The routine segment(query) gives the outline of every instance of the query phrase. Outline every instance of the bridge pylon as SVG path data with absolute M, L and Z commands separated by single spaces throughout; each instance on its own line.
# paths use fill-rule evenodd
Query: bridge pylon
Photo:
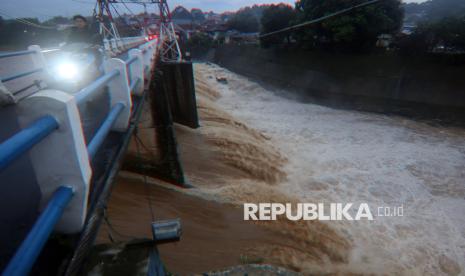
M 113 38 L 117 48 L 119 47 L 118 43 L 120 40 L 120 36 L 118 30 L 115 25 L 113 17 L 109 6 L 110 2 L 109 0 L 97 0 L 96 7 L 94 11 L 94 16 L 99 22 L 99 31 L 103 38 L 109 40 Z M 113 44 L 112 46 L 110 42 L 110 48 L 113 48 Z
M 182 56 L 180 48 L 177 40 L 175 30 L 171 18 L 171 14 L 166 0 L 160 0 L 158 1 L 160 16 L 160 24 L 159 28 L 160 32 L 159 39 L 159 53 L 160 57 L 163 62 L 179 62 L 182 60 Z

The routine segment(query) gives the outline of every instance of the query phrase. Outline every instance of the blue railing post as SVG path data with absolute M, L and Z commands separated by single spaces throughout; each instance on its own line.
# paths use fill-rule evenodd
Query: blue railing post
M 0 55 L 0 59 L 4 58 L 8 58 L 11 57 L 27 55 L 35 53 L 35 51 L 33 50 L 24 50 L 26 51 L 21 51 L 11 52 L 1 53 Z
M 71 199 L 73 194 L 73 188 L 61 186 L 57 189 L 48 203 L 46 207 L 17 251 L 2 274 L 4 276 L 20 276 L 27 275 L 30 271 L 42 249 L 47 241 L 56 224 L 60 218 Z
M 0 172 L 4 169 L 13 161 L 25 152 L 30 149 L 44 138 L 48 136 L 53 131 L 58 128 L 58 122 L 53 116 L 47 115 L 37 120 L 27 127 L 11 137 L 7 140 L 0 144 Z
M 132 70 L 129 70 L 129 78 L 130 90 L 132 94 L 138 96 L 142 95 L 144 88 L 144 80 L 145 74 L 144 76 L 143 56 L 142 52 L 138 49 L 131 49 L 128 54 L 130 58 L 127 62 L 127 66 Z M 142 84 L 139 87 L 140 82 Z
M 87 98 L 94 93 L 98 92 L 101 88 L 105 87 L 108 83 L 109 82 L 116 77 L 121 73 L 117 70 L 113 70 L 113 71 L 107 73 L 101 76 L 95 80 L 89 85 L 85 87 L 78 92 L 76 93 L 75 98 L 77 103 L 79 104 L 81 103 Z
M 38 68 L 36 69 L 30 70 L 25 72 L 17 73 L 16 74 L 5 77 L 4 76 L 1 80 L 2 82 L 6 82 L 17 79 L 23 77 L 31 75 L 35 73 L 41 72 L 45 70 L 42 68 Z
M 127 130 L 131 116 L 132 101 L 131 94 L 127 77 L 127 71 L 126 64 L 123 60 L 116 58 L 111 58 L 113 59 L 106 60 L 103 65 L 106 74 L 115 70 L 118 70 L 120 74 L 110 82 L 108 84 L 108 89 L 111 96 L 110 101 L 110 106 L 113 107 L 119 103 L 124 103 L 124 108 L 117 117 L 111 129 L 115 131 L 124 132 Z
M 74 198 L 67 210 L 66 217 L 59 221 L 55 228 L 62 233 L 72 234 L 79 233 L 83 227 L 87 211 L 86 205 L 92 171 L 88 157 L 85 139 L 79 112 L 74 96 L 64 92 L 48 89 L 44 89 L 25 98 L 19 102 L 15 108 L 18 115 L 19 126 L 28 127 L 39 118 L 49 115 L 56 119 L 59 124 L 59 129 L 53 132 L 30 149 L 27 156 L 34 172 L 36 182 L 40 189 L 42 195 L 41 206 L 45 206 L 55 191 L 65 183 L 74 189 Z
M 89 144 L 87 148 L 88 150 L 89 158 L 91 161 L 94 157 L 99 148 L 107 136 L 111 129 L 114 123 L 125 106 L 123 103 L 118 103 L 114 106 L 113 106 L 111 110 L 102 124 Z

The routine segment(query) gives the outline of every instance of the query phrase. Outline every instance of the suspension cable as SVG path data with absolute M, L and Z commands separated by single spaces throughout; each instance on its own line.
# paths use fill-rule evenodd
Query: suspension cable
M 13 16 L 7 14 L 1 11 L 0 10 L 0 14 L 8 17 L 11 18 L 16 21 L 25 25 L 27 25 L 33 27 L 44 29 L 53 30 L 51 29 L 55 30 L 57 28 L 53 27 L 47 26 L 37 24 L 33 22 L 31 22 L 22 18 L 17 18 Z
M 381 0 L 371 0 L 348 8 L 347 8 L 330 14 L 319 18 L 308 21 L 288 27 L 275 31 L 274 31 L 260 35 L 259 34 L 259 38 L 262 38 L 266 37 L 280 33 L 285 32 L 296 30 L 296 29 L 320 22 L 335 16 L 343 14 L 353 10 L 359 8 L 373 4 L 378 2 Z

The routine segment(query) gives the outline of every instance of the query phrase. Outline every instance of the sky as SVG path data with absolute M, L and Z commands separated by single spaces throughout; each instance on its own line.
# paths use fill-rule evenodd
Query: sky
M 95 1 L 91 0 L 0 0 L 0 16 L 7 18 L 5 15 L 17 17 L 36 17 L 41 20 L 45 20 L 58 15 L 69 17 L 76 14 L 91 15 Z M 284 0 L 280 1 L 266 0 L 167 0 L 171 10 L 178 5 L 182 5 L 188 9 L 195 8 L 199 8 L 205 11 L 212 11 L 216 12 L 233 11 L 245 6 L 250 6 L 254 4 L 277 3 L 281 2 L 293 4 L 296 0 Z M 129 8 L 135 12 L 140 12 L 144 9 L 139 5 L 129 4 Z M 123 5 L 118 5 L 120 13 L 127 11 Z M 155 11 L 155 5 L 148 5 L 148 11 Z M 406 2 L 422 2 L 426 0 L 403 0 Z

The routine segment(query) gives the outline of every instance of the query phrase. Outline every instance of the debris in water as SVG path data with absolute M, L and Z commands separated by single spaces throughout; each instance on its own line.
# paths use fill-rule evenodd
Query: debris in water
M 228 82 L 226 78 L 222 76 L 217 76 L 216 78 L 217 82 L 219 82 L 223 84 L 227 84 Z

